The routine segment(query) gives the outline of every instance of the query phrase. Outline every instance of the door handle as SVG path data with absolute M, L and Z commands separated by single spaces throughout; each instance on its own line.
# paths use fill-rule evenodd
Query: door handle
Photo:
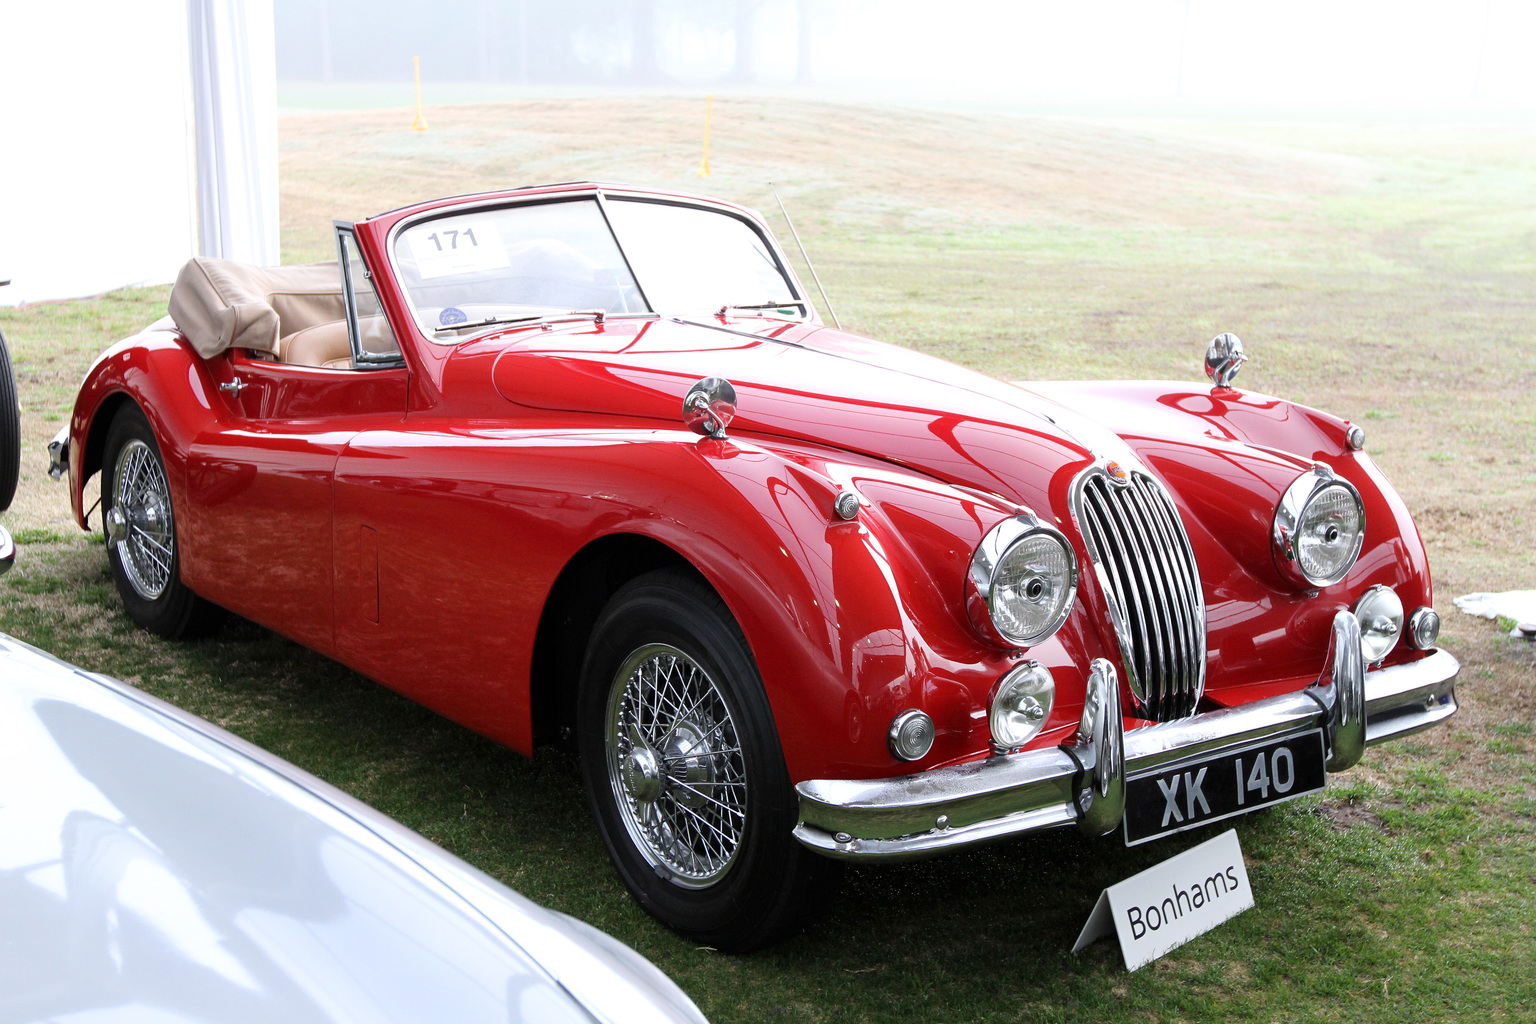
M 219 390 L 237 397 L 249 385 L 237 377 L 233 380 L 229 382 L 224 382 L 219 384 Z

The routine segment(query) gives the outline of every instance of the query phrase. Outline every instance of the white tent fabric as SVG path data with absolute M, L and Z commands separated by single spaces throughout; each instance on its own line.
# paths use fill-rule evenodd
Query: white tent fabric
M 272 0 L 188 0 L 188 22 L 198 175 L 199 251 L 202 256 L 224 258 L 265 266 L 280 264 L 275 48 Z
M 171 282 L 187 259 L 199 254 L 278 264 L 276 116 L 272 0 L 62 0 L 46 3 L 0 1 L 0 217 L 0 280 L 13 279 L 11 287 L 0 287 L 0 305 L 87 296 L 129 285 Z M 189 30 L 194 16 L 199 20 L 210 129 L 197 134 Z M 199 247 L 198 178 L 218 203 L 203 219 L 216 228 L 215 245 Z M 211 145 L 209 157 L 197 160 L 197 139 Z
M 148 0 L 134 3 L 78 0 L 52 3 L 0 2 L 0 139 L 0 279 L 12 278 L 12 286 L 0 289 L 0 303 L 9 304 L 89 295 L 125 285 L 172 280 L 196 243 L 184 0 Z

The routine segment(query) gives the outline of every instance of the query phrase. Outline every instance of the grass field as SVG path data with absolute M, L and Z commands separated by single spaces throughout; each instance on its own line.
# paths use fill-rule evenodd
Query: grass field
M 83 301 L 0 311 L 19 374 L 26 445 L 19 502 L 5 517 L 22 546 L 17 569 L 0 581 L 0 628 L 93 669 L 113 673 L 229 728 L 375 805 L 536 899 L 608 929 L 662 965 L 715 1021 L 1536 1020 L 1536 653 L 1501 627 L 1454 612 L 1452 595 L 1536 586 L 1536 130 L 1526 127 L 1006 117 L 753 98 L 716 100 L 710 178 L 697 178 L 701 102 L 646 97 L 531 101 L 433 109 L 422 135 L 403 111 L 289 115 L 281 125 L 284 260 L 330 258 L 330 223 L 432 195 L 576 177 L 665 185 L 719 194 L 776 214 L 768 181 L 786 198 L 845 326 L 1008 377 L 1197 377 L 1205 341 L 1223 329 L 1241 335 L 1253 357 L 1239 383 L 1329 409 L 1365 425 L 1371 451 L 1403 492 L 1429 545 L 1447 647 L 1462 660 L 1461 713 L 1442 729 L 1374 750 L 1326 794 L 1238 822 L 1258 907 L 1132 975 L 1111 943 L 1068 953 L 1101 888 L 1214 834 L 1212 829 L 1134 850 L 1061 832 L 923 864 L 849 870 L 837 903 L 810 932 L 765 953 L 739 958 L 696 948 L 652 922 L 623 893 L 588 820 L 573 760 L 552 751 L 526 762 L 257 627 L 235 622 L 213 641 L 168 645 L 132 628 L 113 593 L 100 544 L 72 527 L 63 488 L 46 480 L 44 443 L 67 416 L 78 380 L 96 351 L 164 313 L 166 289 L 132 290 Z

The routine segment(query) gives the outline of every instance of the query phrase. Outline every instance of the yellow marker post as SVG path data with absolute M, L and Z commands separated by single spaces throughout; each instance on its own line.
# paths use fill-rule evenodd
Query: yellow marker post
M 419 56 L 413 57 L 416 99 L 416 116 L 411 128 L 415 131 L 421 132 L 427 130 L 428 126 L 424 118 L 422 108 L 420 66 Z
M 712 113 L 712 93 L 707 97 L 706 114 L 706 120 L 704 137 L 703 156 L 701 165 L 697 172 L 697 176 L 702 177 L 709 176 L 711 172 L 708 160 L 708 155 L 711 117 Z

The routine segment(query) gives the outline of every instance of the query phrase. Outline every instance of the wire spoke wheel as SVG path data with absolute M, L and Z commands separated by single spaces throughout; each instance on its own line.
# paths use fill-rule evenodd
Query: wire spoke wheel
M 179 542 L 167 473 L 156 436 L 142 410 L 131 402 L 120 406 L 107 429 L 99 477 L 107 558 L 115 587 L 130 618 L 142 628 L 171 639 L 207 635 L 217 628 L 224 615 L 223 609 L 202 599 L 181 580 Z
M 637 648 L 619 665 L 609 694 L 604 741 L 609 780 L 624 825 L 633 843 L 653 868 L 683 888 L 704 888 L 720 880 L 731 869 L 741 844 L 748 812 L 747 776 L 736 725 L 719 687 L 699 664 L 677 647 L 656 643 Z
M 152 601 L 160 597 L 170 583 L 174 546 L 174 524 L 168 485 L 159 461 L 152 449 L 143 440 L 133 439 L 124 446 L 118 459 L 112 485 L 112 506 L 108 513 L 114 542 L 117 546 L 123 571 L 133 589 L 144 599 Z
M 840 865 L 810 852 L 794 838 L 800 802 L 790 779 L 768 697 L 747 640 L 719 594 L 688 568 L 669 566 L 638 575 L 617 589 L 591 627 L 574 711 L 583 780 L 603 841 L 623 882 L 642 907 L 669 926 L 712 948 L 735 951 L 759 948 L 792 933 L 832 899 Z

